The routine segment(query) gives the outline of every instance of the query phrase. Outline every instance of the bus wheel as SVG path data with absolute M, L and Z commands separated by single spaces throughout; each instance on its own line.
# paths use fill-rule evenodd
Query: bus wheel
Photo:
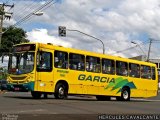
M 99 101 L 110 101 L 111 99 L 111 97 L 109 96 L 96 96 L 96 99 Z
M 120 97 L 116 97 L 117 100 L 120 101 L 129 101 L 130 99 L 130 92 L 129 88 L 124 87 L 122 90 L 121 95 Z
M 41 92 L 31 91 L 31 94 L 34 99 L 40 99 L 42 94 Z
M 61 83 L 58 83 L 56 86 L 55 90 L 55 94 L 54 95 L 56 99 L 63 99 L 67 98 L 67 91 L 66 86 Z

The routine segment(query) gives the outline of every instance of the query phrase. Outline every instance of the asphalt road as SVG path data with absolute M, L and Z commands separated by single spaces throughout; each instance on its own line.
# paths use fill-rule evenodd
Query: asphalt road
M 148 99 L 132 99 L 129 102 L 117 101 L 114 98 L 110 101 L 97 101 L 95 97 L 89 96 L 71 96 L 66 100 L 60 100 L 54 99 L 53 95 L 48 96 L 48 99 L 32 99 L 30 93 L 6 92 L 8 93 L 1 93 L 0 96 L 0 115 L 1 113 L 0 119 L 6 120 L 4 118 L 8 117 L 17 120 L 21 119 L 25 120 L 32 119 L 36 120 L 45 119 L 49 120 L 52 119 L 57 119 L 59 120 L 66 119 L 74 120 L 78 118 L 79 119 L 87 120 L 91 119 L 91 118 L 96 120 L 98 119 L 98 115 L 107 114 L 107 115 L 112 114 L 143 114 L 160 114 L 160 95 L 156 97 Z

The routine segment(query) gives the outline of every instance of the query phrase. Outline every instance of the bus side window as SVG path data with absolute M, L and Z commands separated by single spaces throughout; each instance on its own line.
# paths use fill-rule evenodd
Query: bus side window
M 134 77 L 139 78 L 140 76 L 140 72 L 139 65 L 137 64 L 130 63 L 129 66 L 129 75 L 130 77 Z
M 101 69 L 100 58 L 96 57 L 88 56 L 86 58 L 86 71 L 90 72 L 94 72 L 99 73 L 101 72 Z
M 83 55 L 71 53 L 69 55 L 69 68 L 73 70 L 74 70 L 84 71 L 85 69 L 85 65 L 84 67 L 85 61 L 85 56 Z
M 102 59 L 102 73 L 107 74 L 115 74 L 115 64 L 114 60 L 106 59 Z
M 126 62 L 116 61 L 116 74 L 119 75 L 124 76 L 128 76 L 128 63 Z
M 147 79 L 151 79 L 151 67 L 143 65 L 141 65 L 141 78 Z
M 54 54 L 54 66 L 57 68 L 68 69 L 68 53 L 66 52 L 59 51 L 55 51 Z

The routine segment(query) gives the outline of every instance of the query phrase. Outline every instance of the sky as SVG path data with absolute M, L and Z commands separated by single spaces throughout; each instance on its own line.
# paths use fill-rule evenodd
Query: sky
M 107 54 L 129 58 L 141 55 L 146 55 L 147 57 L 148 52 L 150 39 L 153 39 L 151 46 L 150 57 L 151 59 L 160 58 L 159 49 L 160 51 L 160 33 L 159 35 L 160 27 L 160 0 L 52 0 L 50 4 L 40 11 L 44 14 L 41 16 L 32 15 L 31 14 L 51 0 L 0 0 L 0 3 L 14 4 L 14 8 L 10 9 L 6 7 L 6 11 L 13 12 L 12 19 L 4 21 L 4 26 L 7 27 L 11 25 L 15 25 L 24 29 L 27 33 L 27 38 L 32 42 L 51 43 L 62 46 L 67 47 L 85 50 L 102 53 L 103 47 L 101 42 L 78 32 L 72 31 L 67 31 L 66 37 L 58 37 L 58 26 L 64 26 L 68 29 L 74 30 L 78 30 L 95 37 L 103 41 L 105 48 L 105 54 Z M 28 14 L 30 17 L 24 21 L 22 21 Z M 135 43 L 133 45 L 132 41 Z

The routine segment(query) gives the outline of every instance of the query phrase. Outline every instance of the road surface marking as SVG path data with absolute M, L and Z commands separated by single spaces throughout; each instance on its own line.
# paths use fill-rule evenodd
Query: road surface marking
M 21 113 L 32 112 L 38 112 L 47 111 L 43 109 L 36 109 L 34 110 L 22 110 L 17 112 Z
M 147 99 L 132 99 L 135 100 L 139 100 L 151 102 L 160 102 L 160 100 Z

